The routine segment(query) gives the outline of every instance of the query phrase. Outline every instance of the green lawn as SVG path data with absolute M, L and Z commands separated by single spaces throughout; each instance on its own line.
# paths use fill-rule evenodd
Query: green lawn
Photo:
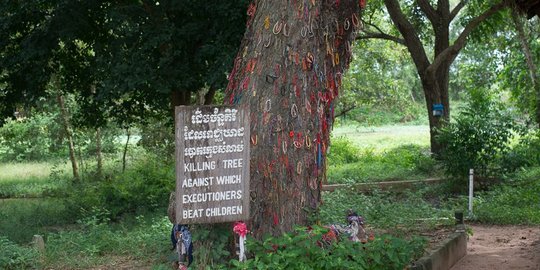
M 65 176 L 68 171 L 68 163 L 63 163 L 59 164 L 50 162 L 30 162 L 26 163 L 0 163 L 0 198 L 16 198 L 41 197 L 48 196 L 67 187 L 67 179 Z M 51 177 L 52 173 L 56 177 Z
M 26 163 L 0 163 L 0 183 L 7 180 L 22 179 L 30 179 L 35 178 L 46 179 L 50 174 L 52 168 L 52 164 L 48 162 L 30 162 Z
M 367 149 L 376 152 L 383 152 L 397 147 L 402 145 L 411 144 L 415 144 L 424 147 L 429 147 L 429 126 L 425 125 L 415 126 L 405 126 L 399 125 L 375 127 L 365 127 L 350 125 L 340 126 L 335 127 L 332 133 L 332 137 L 339 137 L 343 136 L 348 138 L 357 146 L 361 149 Z

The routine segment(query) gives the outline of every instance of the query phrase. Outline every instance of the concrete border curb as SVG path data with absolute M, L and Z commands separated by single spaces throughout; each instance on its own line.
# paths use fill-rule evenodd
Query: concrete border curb
M 467 236 L 464 230 L 458 230 L 450 235 L 447 239 L 441 242 L 430 254 L 423 257 L 416 261 L 410 268 L 412 270 L 448 270 L 462 258 L 467 254 Z

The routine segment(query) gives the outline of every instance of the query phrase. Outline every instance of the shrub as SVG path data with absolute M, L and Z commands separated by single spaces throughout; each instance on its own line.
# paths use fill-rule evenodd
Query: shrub
M 373 241 L 366 244 L 356 243 L 348 240 L 338 241 L 323 244 L 321 240 L 327 229 L 320 227 L 306 228 L 300 227 L 291 233 L 287 233 L 280 237 L 267 237 L 262 241 L 248 240 L 247 249 L 254 254 L 253 258 L 241 263 L 235 260 L 232 261 L 232 269 L 362 269 L 403 269 L 411 263 L 413 259 L 423 253 L 425 241 L 419 238 L 415 238 L 411 240 L 406 240 L 386 235 L 378 237 Z
M 9 119 L 0 129 L 0 145 L 4 146 L 4 153 L 1 159 L 12 161 L 19 161 L 42 160 L 59 154 L 62 147 L 58 147 L 62 142 L 61 137 L 56 135 L 60 133 L 60 127 L 54 114 L 43 113 L 45 114 L 38 114 L 32 117 L 21 120 L 13 120 Z
M 149 123 L 140 127 L 140 132 L 141 138 L 138 143 L 141 146 L 148 151 L 158 156 L 170 158 L 174 156 L 175 139 L 174 136 L 174 129 L 172 126 L 170 121 L 162 120 L 152 120 L 154 121 L 149 121 Z
M 503 224 L 540 224 L 540 167 L 532 167 L 534 168 L 524 169 L 509 176 L 507 183 L 496 187 L 490 191 L 479 193 L 475 199 L 475 208 L 474 212 L 478 220 L 486 223 Z
M 540 166 L 540 132 L 537 130 L 527 134 L 520 138 L 519 142 L 510 149 L 502 158 L 501 165 L 505 172 L 513 172 L 519 169 L 534 166 Z
M 152 211 L 161 208 L 165 208 L 168 204 L 169 193 L 175 189 L 175 182 L 174 165 L 170 162 L 161 162 L 153 155 L 148 155 L 137 161 L 125 173 L 113 172 L 106 176 L 104 181 L 97 182 L 89 180 L 83 182 L 82 186 L 74 186 L 75 190 L 68 200 L 68 204 L 71 210 L 77 212 L 81 209 L 90 210 L 94 207 L 108 210 L 112 220 L 117 220 L 121 215 L 146 210 Z
M 24 247 L 18 245 L 12 242 L 4 236 L 0 236 L 0 269 L 4 269 L 8 270 L 13 269 L 36 269 L 38 265 L 39 254 L 36 250 L 32 248 Z
M 483 91 L 474 91 L 470 93 L 470 101 L 455 119 L 455 121 L 448 123 L 441 129 L 437 139 L 444 147 L 441 158 L 447 174 L 462 179 L 466 177 L 470 168 L 474 168 L 477 174 L 487 176 L 488 170 L 498 167 L 498 161 L 500 157 L 509 150 L 509 142 L 512 137 L 516 125 L 508 111 L 504 109 L 503 104 L 496 101 L 494 96 L 489 95 Z
M 335 164 L 337 165 L 357 162 L 359 159 L 358 154 L 360 151 L 350 140 L 345 137 L 339 137 L 337 138 L 332 138 L 330 150 L 327 157 L 329 164 Z

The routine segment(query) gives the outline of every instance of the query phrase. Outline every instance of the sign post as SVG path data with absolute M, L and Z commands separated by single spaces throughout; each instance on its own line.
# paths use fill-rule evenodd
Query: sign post
M 249 108 L 229 106 L 180 106 L 175 109 L 176 166 L 176 224 L 190 224 L 232 222 L 249 219 L 249 201 L 250 157 L 249 141 L 250 135 Z

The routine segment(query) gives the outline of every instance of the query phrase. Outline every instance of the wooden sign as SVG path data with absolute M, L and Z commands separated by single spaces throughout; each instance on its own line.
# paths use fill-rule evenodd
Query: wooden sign
M 249 219 L 250 144 L 249 108 L 230 106 L 180 106 L 175 109 L 176 159 L 176 223 L 181 224 L 212 223 L 229 222 Z

